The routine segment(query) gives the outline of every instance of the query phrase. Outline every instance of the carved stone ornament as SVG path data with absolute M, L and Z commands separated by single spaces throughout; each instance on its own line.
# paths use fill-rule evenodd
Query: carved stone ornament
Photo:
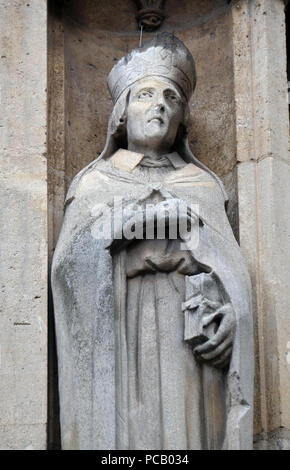
M 61 436 L 63 449 L 170 449 L 250 449 L 252 445 L 253 391 L 253 340 L 251 302 L 251 286 L 246 264 L 228 221 L 226 210 L 228 199 L 223 185 L 219 178 L 193 155 L 188 143 L 189 101 L 195 89 L 196 78 L 194 61 L 190 52 L 182 42 L 172 34 L 162 33 L 130 53 L 116 64 L 108 76 L 108 86 L 115 105 L 109 120 L 106 144 L 101 155 L 76 175 L 66 196 L 64 221 L 53 259 L 52 281 L 58 356 Z
M 153 31 L 159 28 L 165 18 L 164 8 L 165 0 L 135 0 L 138 10 L 136 17 L 138 24 L 139 28 L 143 27 L 145 31 Z

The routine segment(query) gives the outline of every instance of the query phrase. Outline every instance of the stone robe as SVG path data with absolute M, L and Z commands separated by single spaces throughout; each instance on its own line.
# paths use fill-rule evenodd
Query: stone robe
M 225 198 L 223 188 L 211 174 L 191 163 L 185 164 L 177 154 L 168 156 L 169 165 L 161 161 L 160 168 L 142 166 L 142 157 L 127 154 L 129 163 L 120 166 L 120 159 L 102 160 L 95 162 L 81 172 L 72 184 L 67 197 L 65 219 L 53 261 L 52 282 L 56 323 L 59 375 L 62 445 L 66 449 L 251 449 L 252 433 L 252 328 L 250 284 L 246 266 L 229 224 L 225 210 Z M 219 371 L 197 363 L 191 344 L 185 341 L 183 304 L 187 299 L 186 282 L 202 272 L 213 274 L 234 309 L 237 325 L 231 361 L 228 370 Z M 116 210 L 116 197 L 122 198 L 126 207 L 139 207 L 146 202 L 155 203 L 161 200 L 177 199 L 199 206 L 199 245 L 185 251 L 180 249 L 181 240 L 140 240 L 111 253 L 114 235 L 99 237 L 100 229 L 108 228 Z

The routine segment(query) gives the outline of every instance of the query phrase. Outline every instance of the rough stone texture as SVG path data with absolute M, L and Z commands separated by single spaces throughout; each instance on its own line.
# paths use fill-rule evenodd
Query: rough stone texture
M 284 3 L 280 0 L 249 1 L 245 0 L 233 7 L 236 108 L 237 138 L 237 159 L 240 163 L 238 170 L 240 232 L 241 246 L 249 263 L 254 292 L 253 300 L 255 316 L 256 344 L 256 395 L 255 432 L 265 441 L 269 438 L 270 448 L 279 447 L 279 439 L 275 442 L 275 430 L 283 427 L 290 429 L 289 401 L 290 379 L 287 356 L 290 331 L 289 312 L 289 292 L 286 281 L 289 277 L 290 228 L 289 217 L 290 200 L 288 191 L 290 176 L 288 149 L 289 123 L 287 99 Z
M 50 264 L 53 252 L 60 230 L 63 218 L 65 193 L 66 184 L 65 181 L 65 138 L 64 125 L 65 119 L 64 114 L 65 110 L 64 103 L 64 33 L 61 2 L 49 1 L 48 6 L 48 100 L 48 218 L 48 241 L 49 271 L 50 273 Z M 57 367 L 54 324 L 51 292 L 49 292 L 48 325 L 48 398 L 49 402 L 48 411 L 48 426 L 47 433 L 48 449 L 56 449 L 60 448 L 59 416 Z
M 22 449 L 27 448 L 42 449 L 46 448 L 47 374 L 46 370 L 47 358 L 47 210 L 46 159 L 46 1 L 32 0 L 28 3 L 14 0 L 9 2 L 0 0 L 1 86 L 1 105 L 0 150 L 1 154 L 0 187 L 1 210 L 0 215 L 1 263 L 0 283 L 1 287 L 0 312 L 0 340 L 1 352 L 0 375 L 0 449 Z
M 233 6 L 234 34 L 235 95 L 237 114 L 237 142 L 238 150 L 237 161 L 260 160 L 268 156 L 284 158 L 288 159 L 288 138 L 289 128 L 288 121 L 286 72 L 285 29 L 284 5 L 282 0 L 272 0 L 256 1 L 244 0 Z
M 289 307 L 290 309 L 289 287 L 286 282 L 289 278 L 290 260 L 290 222 L 289 218 L 290 200 L 289 194 L 290 168 L 290 161 L 289 163 L 269 157 L 259 163 L 258 187 L 260 228 L 259 240 L 261 275 L 260 285 L 261 291 L 261 309 L 263 313 L 264 349 L 265 353 L 267 409 L 269 426 L 269 432 L 280 426 L 290 428 L 290 365 L 287 361 L 288 343 L 290 336 Z
M 238 178 L 239 190 L 238 194 L 239 202 L 239 233 L 242 250 L 247 260 L 251 277 L 253 293 L 252 299 L 253 305 L 254 334 L 255 336 L 255 365 L 254 410 L 254 434 L 261 432 L 261 397 L 261 382 L 263 378 L 264 367 L 260 371 L 259 353 L 259 344 L 257 306 L 257 284 L 256 280 L 257 254 L 257 237 L 258 237 L 255 217 L 256 207 L 255 177 L 254 166 L 254 162 L 249 162 L 238 166 Z
M 0 450 L 41 450 L 45 449 L 46 437 L 46 427 L 41 424 L 36 424 L 22 425 L 14 424 L 12 425 L 6 425 L 0 426 Z M 10 437 L 13 436 L 13 439 Z
M 62 21 L 60 4 L 53 2 L 49 2 L 48 19 L 48 153 L 49 157 L 48 174 L 48 216 L 49 238 L 49 259 L 51 259 L 52 253 L 58 237 L 62 222 L 65 193 L 65 142 L 64 123 L 65 119 L 64 114 L 65 110 L 64 95 L 64 30 Z
M 270 433 L 267 440 L 265 440 L 259 436 L 255 439 L 254 446 L 254 450 L 290 450 L 290 431 L 287 429 L 281 428 L 271 433 Z
M 238 202 L 238 195 L 237 172 L 237 166 L 232 171 L 220 177 L 226 189 L 229 200 L 227 208 L 227 214 L 236 239 L 239 241 L 239 225 Z

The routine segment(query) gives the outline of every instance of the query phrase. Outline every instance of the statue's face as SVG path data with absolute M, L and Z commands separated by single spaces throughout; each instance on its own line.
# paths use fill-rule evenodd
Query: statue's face
M 182 121 L 184 112 L 182 98 L 176 87 L 169 81 L 150 78 L 141 80 L 135 84 L 131 90 L 130 97 L 127 109 L 127 130 L 128 144 L 133 143 L 135 147 L 145 147 L 149 149 L 164 148 L 171 148 L 175 140 L 179 126 Z

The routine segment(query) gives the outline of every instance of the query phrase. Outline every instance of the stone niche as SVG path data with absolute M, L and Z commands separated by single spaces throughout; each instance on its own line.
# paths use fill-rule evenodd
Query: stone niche
M 115 63 L 132 48 L 138 47 L 140 34 L 136 21 L 136 3 L 132 0 L 97 2 L 93 0 L 49 0 L 48 44 L 49 112 L 48 138 L 49 238 L 49 253 L 51 258 L 62 222 L 64 197 L 72 178 L 85 166 L 100 154 L 105 144 L 108 118 L 113 105 L 106 85 L 107 75 Z M 159 30 L 173 31 L 188 47 L 196 61 L 197 75 L 197 87 L 191 103 L 192 124 L 190 134 L 190 142 L 195 155 L 212 170 L 219 175 L 224 182 L 230 198 L 229 214 L 234 233 L 238 239 L 238 209 L 237 204 L 235 118 L 231 8 L 227 0 L 166 0 L 165 5 L 166 18 Z M 50 311 L 50 325 L 49 438 L 49 447 L 54 448 L 59 445 L 58 434 L 57 375 L 54 346 L 52 315 Z M 155 33 L 143 33 L 143 41 L 150 37 Z

